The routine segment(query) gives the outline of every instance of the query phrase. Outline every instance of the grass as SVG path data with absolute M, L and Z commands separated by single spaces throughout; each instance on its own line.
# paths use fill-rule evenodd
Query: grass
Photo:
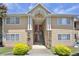
M 12 50 L 12 48 L 2 47 L 0 49 L 0 54 L 4 54 L 5 53 L 13 51 Z

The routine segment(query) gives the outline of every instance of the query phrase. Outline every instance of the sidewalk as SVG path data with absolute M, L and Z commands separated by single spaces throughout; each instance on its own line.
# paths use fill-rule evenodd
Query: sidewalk
M 31 56 L 53 56 L 54 54 L 48 49 L 43 45 L 35 45 L 31 46 L 33 47 L 31 51 L 28 53 L 30 57 Z

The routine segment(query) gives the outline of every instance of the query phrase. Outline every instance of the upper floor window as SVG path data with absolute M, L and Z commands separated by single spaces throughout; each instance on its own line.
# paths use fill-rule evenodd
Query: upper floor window
M 19 24 L 20 20 L 19 22 L 19 17 L 9 17 L 7 18 L 6 19 L 6 24 Z
M 60 18 L 57 20 L 57 24 L 60 25 L 66 25 L 70 24 L 70 19 L 68 18 Z

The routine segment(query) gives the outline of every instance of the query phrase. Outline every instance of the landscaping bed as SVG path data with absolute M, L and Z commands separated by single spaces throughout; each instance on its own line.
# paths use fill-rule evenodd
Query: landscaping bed
M 77 48 L 73 47 L 69 47 L 72 51 L 70 56 L 79 56 L 79 47 Z M 57 55 L 53 49 L 51 52 L 56 55 Z M 54 49 L 54 48 L 55 47 L 51 48 Z
M 6 55 L 10 56 L 8 55 L 13 55 L 12 51 L 13 49 L 12 48 L 4 47 L 0 47 L 0 55 L 3 55 L 8 56 Z M 77 48 L 73 47 L 69 47 L 72 51 L 70 56 L 79 56 L 79 47 Z M 52 50 L 51 52 L 56 55 L 54 51 Z M 54 48 L 54 47 L 53 46 L 53 48 Z

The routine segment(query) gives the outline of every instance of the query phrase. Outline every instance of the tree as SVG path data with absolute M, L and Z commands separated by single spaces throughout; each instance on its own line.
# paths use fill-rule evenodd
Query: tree
M 3 46 L 2 41 L 2 19 L 6 17 L 7 9 L 5 5 L 1 3 L 0 4 L 0 46 Z
M 4 4 L 0 3 L 0 18 L 4 18 L 6 16 L 7 8 Z

